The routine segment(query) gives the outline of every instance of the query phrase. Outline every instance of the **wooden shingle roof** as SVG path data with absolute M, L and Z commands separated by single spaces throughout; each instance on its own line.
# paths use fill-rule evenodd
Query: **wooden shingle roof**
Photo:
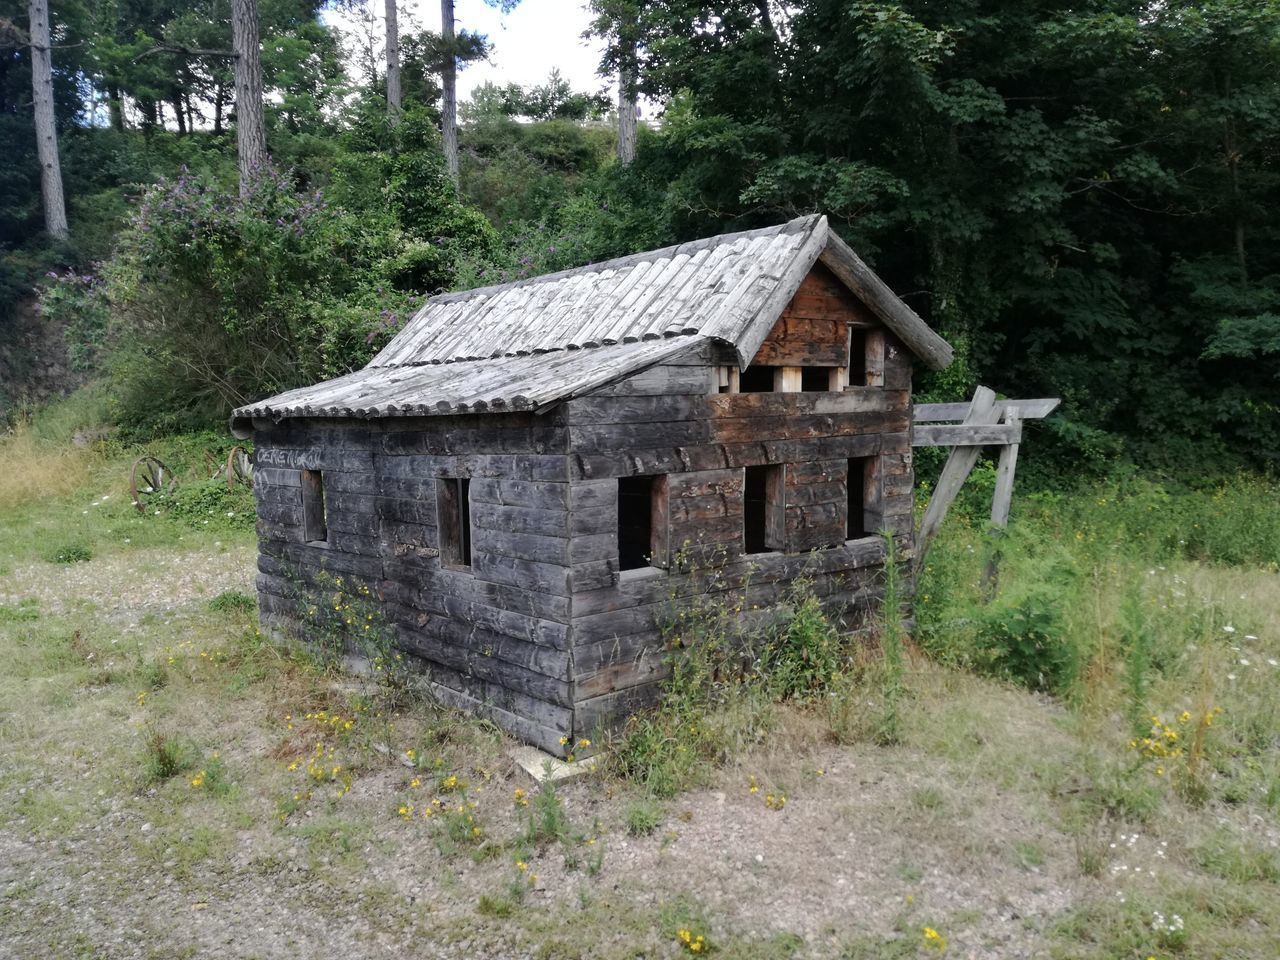
M 237 409 L 232 420 L 255 417 L 423 415 L 539 408 L 627 375 L 710 338 L 730 344 L 745 369 L 814 263 L 820 260 L 923 360 L 935 370 L 951 362 L 952 349 L 881 282 L 828 226 L 825 216 L 812 215 L 774 227 L 714 237 L 521 281 L 433 297 L 364 369 L 334 380 L 288 392 Z

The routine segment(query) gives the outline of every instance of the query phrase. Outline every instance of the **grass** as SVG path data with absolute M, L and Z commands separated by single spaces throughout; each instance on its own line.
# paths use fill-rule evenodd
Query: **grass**
M 116 928 L 138 930 L 138 952 L 167 956 L 240 935 L 243 954 L 351 955 L 350 929 L 369 956 L 402 955 L 419 938 L 489 956 L 522 951 L 542 957 L 683 957 L 700 934 L 708 953 L 744 958 L 934 956 L 925 928 L 949 942 L 946 955 L 1142 958 L 1275 956 L 1280 940 L 1280 867 L 1270 835 L 1280 803 L 1280 606 L 1271 518 L 1253 505 L 1260 480 L 1165 496 L 1141 484 L 1018 499 L 994 598 L 984 597 L 978 575 L 991 544 L 974 510 L 951 518 L 918 585 L 917 632 L 884 662 L 877 647 L 850 648 L 798 601 L 803 615 L 769 642 L 770 682 L 706 691 L 707 662 L 686 664 L 666 711 L 640 716 L 608 750 L 600 773 L 539 789 L 504 758 L 509 741 L 490 724 L 328 669 L 314 658 L 271 643 L 253 628 L 252 529 L 183 509 L 142 516 L 117 497 L 132 451 L 95 451 L 84 486 L 0 509 L 0 743 L 0 943 L 19 956 L 108 953 Z M 203 439 L 177 438 L 156 447 L 197 489 Z M 1211 506 L 1236 538 L 1200 531 L 1179 545 L 1168 517 L 1206 516 Z M 92 561 L 56 568 L 45 557 L 53 544 L 85 545 Z M 1178 733 L 1177 749 L 1150 756 L 1151 716 Z M 712 611 L 701 638 L 731 640 L 729 622 Z M 289 948 L 254 938 L 257 930 L 289 929 Z

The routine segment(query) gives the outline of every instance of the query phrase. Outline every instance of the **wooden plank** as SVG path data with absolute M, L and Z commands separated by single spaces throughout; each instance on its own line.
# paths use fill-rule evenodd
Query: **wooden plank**
M 1040 398 L 1036 399 L 1009 399 L 996 401 L 995 408 L 997 416 L 1003 420 L 1012 409 L 1020 420 L 1042 419 L 1054 411 L 1061 402 L 1058 398 Z M 961 420 L 967 415 L 970 406 L 969 402 L 918 404 L 913 408 L 913 419 L 915 423 L 928 423 Z
M 952 449 L 928 504 L 916 541 L 916 570 L 920 569 L 932 539 L 936 536 L 947 511 L 978 459 L 980 448 L 976 446 L 965 446 Z M 994 408 L 996 394 L 988 388 L 979 386 L 976 390 L 965 421 L 969 425 L 979 425 L 992 423 L 997 415 Z
M 922 424 L 914 427 L 912 443 L 916 447 L 929 447 L 944 446 L 953 447 L 1015 444 L 1021 441 L 1021 424 L 1015 416 L 1012 422 L 985 424 L 970 423 L 956 424 Z

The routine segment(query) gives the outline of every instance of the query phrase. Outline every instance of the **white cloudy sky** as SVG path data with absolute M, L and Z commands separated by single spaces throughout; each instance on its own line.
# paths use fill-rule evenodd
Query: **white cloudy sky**
M 455 0 L 456 28 L 486 34 L 492 46 L 490 61 L 471 64 L 459 73 L 459 98 L 466 99 L 474 88 L 486 81 L 502 84 L 514 82 L 527 86 L 543 82 L 553 68 L 557 68 L 574 89 L 592 91 L 613 87 L 609 79 L 596 76 L 602 45 L 599 40 L 584 41 L 581 36 L 590 24 L 590 15 L 581 0 L 524 0 L 510 13 L 504 15 L 481 0 Z M 440 30 L 441 21 L 439 0 L 399 0 L 401 34 L 417 29 Z M 378 17 L 379 32 L 382 28 L 383 0 L 366 0 L 368 9 Z M 350 25 L 346 18 L 330 12 L 324 18 L 344 29 Z

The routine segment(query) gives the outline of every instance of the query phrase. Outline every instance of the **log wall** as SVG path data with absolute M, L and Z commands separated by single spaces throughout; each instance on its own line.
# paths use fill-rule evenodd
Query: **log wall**
M 422 658 L 442 698 L 488 715 L 519 737 L 559 753 L 559 739 L 574 729 L 570 639 L 571 535 L 569 461 L 565 453 L 565 430 L 555 417 L 508 414 L 401 420 L 290 420 L 277 424 L 255 421 L 255 491 L 258 498 L 259 568 L 257 583 L 264 622 L 305 638 L 309 629 L 306 613 L 320 571 L 365 583 L 375 592 L 402 648 Z M 442 562 L 437 525 L 437 477 L 470 478 L 471 564 L 468 569 Z M 328 542 L 304 542 L 302 471 L 319 471 L 324 489 Z
M 881 597 L 885 546 L 879 537 L 845 540 L 850 460 L 871 458 L 873 480 L 863 505 L 868 527 L 892 531 L 905 569 L 912 547 L 911 359 L 902 344 L 860 312 L 840 314 L 831 300 L 818 297 L 803 286 L 805 312 L 828 311 L 832 339 L 845 338 L 850 325 L 867 328 L 867 386 L 848 387 L 839 392 L 719 394 L 717 366 L 733 362 L 728 353 L 708 347 L 567 403 L 562 410 L 569 434 L 571 500 L 588 495 L 593 504 L 609 504 L 603 518 L 613 518 L 618 477 L 658 475 L 670 555 L 654 558 L 655 567 L 618 573 L 616 529 L 586 525 L 569 542 L 575 573 L 571 627 L 575 685 L 575 736 L 590 736 L 598 726 L 614 724 L 638 707 L 655 701 L 666 675 L 660 622 L 687 596 L 707 597 L 708 570 L 715 568 L 715 590 L 764 618 L 786 601 L 794 579 L 806 576 L 827 613 L 852 630 L 860 628 Z M 744 467 L 782 464 L 782 550 L 744 555 L 743 526 Z M 798 349 L 794 340 L 795 322 L 785 313 L 760 355 L 790 365 L 828 366 L 842 361 L 830 348 Z M 580 543 L 582 565 L 592 564 L 590 579 L 578 580 Z

